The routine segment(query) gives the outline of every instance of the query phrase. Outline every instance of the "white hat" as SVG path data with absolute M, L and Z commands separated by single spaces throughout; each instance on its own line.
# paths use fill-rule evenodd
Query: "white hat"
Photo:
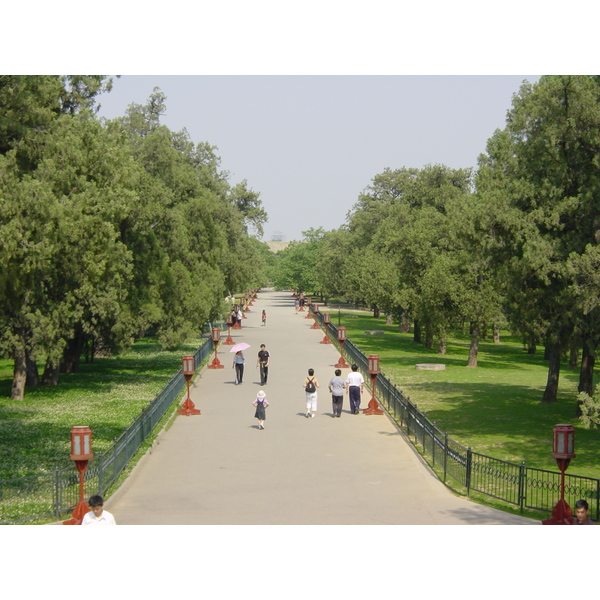
M 262 390 L 260 390 L 257 394 L 257 398 L 264 399 L 266 397 L 266 393 Z

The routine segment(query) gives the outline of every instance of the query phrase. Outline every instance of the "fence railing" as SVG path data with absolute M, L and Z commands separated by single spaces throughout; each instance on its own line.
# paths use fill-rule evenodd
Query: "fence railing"
M 79 501 L 79 474 L 74 465 L 60 469 L 56 469 L 54 473 L 0 481 L 0 525 L 22 523 L 53 518 L 59 521 L 63 515 L 70 513 Z M 170 380 L 164 388 L 121 435 L 107 451 L 90 460 L 84 478 L 85 497 L 95 494 L 104 495 L 107 489 L 116 482 L 119 476 L 181 392 L 185 385 L 185 379 L 180 369 Z M 194 370 L 211 354 L 213 348 L 212 341 L 207 339 L 194 354 Z
M 550 513 L 560 497 L 561 473 L 508 462 L 478 453 L 457 443 L 433 423 L 384 374 L 380 373 L 376 380 L 376 394 L 378 402 L 406 433 L 412 444 L 421 447 L 422 453 L 429 460 L 444 482 L 451 478 L 466 490 L 467 495 L 474 491 L 519 507 L 521 514 L 526 508 Z M 572 508 L 578 499 L 586 499 L 590 508 L 590 517 L 597 521 L 600 517 L 600 480 L 576 475 L 565 474 L 565 499 Z M 367 381 L 368 364 L 366 355 L 347 338 L 343 344 L 347 360 L 356 365 Z M 333 341 L 337 342 L 337 328 L 331 323 L 326 327 L 323 321 L 323 313 L 312 311 L 314 316 Z

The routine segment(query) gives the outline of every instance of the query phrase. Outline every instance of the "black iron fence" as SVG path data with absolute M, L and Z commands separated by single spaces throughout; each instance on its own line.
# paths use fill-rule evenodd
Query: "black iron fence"
M 0 524 L 15 524 L 53 518 L 57 521 L 70 512 L 79 501 L 79 473 L 73 464 L 53 473 L 0 481 Z M 90 460 L 84 477 L 85 497 L 95 494 L 104 495 L 111 485 L 115 483 L 119 476 L 176 399 L 185 386 L 185 379 L 180 369 L 171 379 L 163 389 L 107 451 Z M 211 353 L 213 349 L 213 342 L 207 338 L 194 354 L 194 365 L 195 371 Z
M 449 477 L 464 488 L 467 494 L 477 492 L 519 507 L 521 513 L 526 508 L 550 513 L 560 497 L 561 472 L 550 471 L 504 461 L 475 452 L 453 440 L 433 423 L 384 374 L 380 373 L 376 380 L 376 395 L 379 403 L 393 419 L 406 433 L 410 441 L 416 446 L 420 446 L 422 453 L 445 483 Z M 600 480 L 582 476 L 565 474 L 565 500 L 572 507 L 578 499 L 586 499 L 590 508 L 590 517 L 597 521 L 600 517 Z M 344 344 L 345 358 L 352 364 L 356 364 L 366 380 L 369 380 L 367 357 L 347 338 Z M 325 326 L 322 312 L 313 312 L 314 316 L 333 341 L 337 342 L 337 328 L 332 324 Z

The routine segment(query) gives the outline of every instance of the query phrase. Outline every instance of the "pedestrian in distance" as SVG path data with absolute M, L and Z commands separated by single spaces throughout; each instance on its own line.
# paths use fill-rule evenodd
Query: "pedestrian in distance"
M 341 377 L 341 369 L 335 369 L 335 376 L 330 381 L 328 385 L 330 393 L 332 394 L 332 405 L 333 417 L 341 417 L 341 413 L 342 409 L 344 392 L 346 387 L 346 383 Z
M 351 414 L 359 414 L 359 410 L 361 398 L 361 394 L 364 390 L 364 379 L 362 375 L 358 370 L 358 366 L 354 363 L 351 367 L 351 371 L 348 375 L 346 381 L 346 391 L 349 395 L 350 407 Z
M 261 344 L 260 349 L 258 353 L 257 366 L 260 370 L 260 377 L 261 381 L 260 385 L 263 386 L 267 384 L 269 364 L 270 362 L 270 354 L 266 349 L 265 344 Z
M 230 319 L 232 324 L 232 328 L 234 328 L 237 322 L 237 305 L 235 305 L 232 310 L 230 314 Z
M 295 301 L 295 311 L 298 312 L 299 308 L 299 304 L 300 302 L 298 298 L 296 298 Z
M 243 378 L 245 358 L 243 353 L 240 349 L 240 351 L 236 352 L 234 356 L 232 368 L 235 368 L 235 377 L 236 375 L 235 384 L 237 385 L 243 383 Z
M 315 418 L 317 407 L 317 389 L 319 386 L 319 382 L 314 376 L 314 369 L 310 368 L 308 371 L 308 377 L 305 378 L 303 385 L 306 395 L 306 418 L 310 417 Z
M 266 399 L 266 394 L 262 389 L 257 393 L 257 397 L 253 403 L 253 405 L 256 409 L 254 415 L 258 422 L 258 429 L 264 429 L 264 426 L 266 418 L 266 408 L 270 405 Z
M 82 519 L 82 525 L 117 525 L 114 516 L 103 508 L 103 504 L 104 504 L 102 496 L 98 495 L 94 495 L 89 498 L 88 503 L 91 509 Z
M 262 313 L 261 318 L 262 322 L 261 326 L 266 326 L 266 322 L 267 318 L 266 310 L 263 310 Z

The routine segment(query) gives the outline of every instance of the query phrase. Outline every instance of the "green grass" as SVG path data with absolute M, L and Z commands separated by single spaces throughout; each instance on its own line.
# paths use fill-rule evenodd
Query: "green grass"
M 138 340 L 129 351 L 117 357 L 97 358 L 90 364 L 81 364 L 79 373 L 59 376 L 59 385 L 54 387 L 42 386 L 27 389 L 23 402 L 10 400 L 12 377 L 12 362 L 0 360 L 0 480 L 42 474 L 70 465 L 70 429 L 76 425 L 88 425 L 92 428 L 94 453 L 105 451 L 155 397 L 181 366 L 181 357 L 196 350 L 201 340 L 190 341 L 174 351 L 161 351 L 155 339 Z
M 568 473 L 600 478 L 600 429 L 583 429 L 575 417 L 579 370 L 570 370 L 566 364 L 561 365 L 558 400 L 555 404 L 540 402 L 547 380 L 547 363 L 543 357 L 543 349 L 535 355 L 526 354 L 520 340 L 503 332 L 500 345 L 490 341 L 481 341 L 477 368 L 466 367 L 470 339 L 458 332 L 448 341 L 446 354 L 442 355 L 413 342 L 413 334 L 399 334 L 397 325 L 385 325 L 385 318 L 375 319 L 364 311 L 341 311 L 341 325 L 346 327 L 348 338 L 366 354 L 379 354 L 382 372 L 393 382 L 443 431 L 462 445 L 471 447 L 473 451 L 503 460 L 518 463 L 524 461 L 528 466 L 557 471 L 556 461 L 551 455 L 553 426 L 559 423 L 572 423 L 575 428 L 575 450 L 577 457 L 571 461 Z M 416 370 L 415 364 L 428 362 L 446 364 L 445 371 Z M 385 335 L 366 335 L 365 330 L 385 330 Z M 331 310 L 332 323 L 338 324 L 338 310 Z

